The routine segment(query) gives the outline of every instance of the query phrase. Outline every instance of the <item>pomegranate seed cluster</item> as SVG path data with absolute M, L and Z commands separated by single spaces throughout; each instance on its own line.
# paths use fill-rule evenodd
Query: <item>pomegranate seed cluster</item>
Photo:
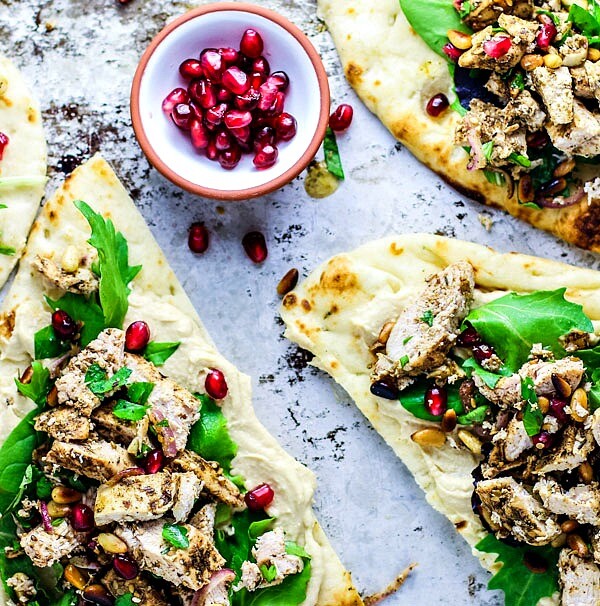
M 297 130 L 297 121 L 291 114 L 284 111 L 286 95 L 289 85 L 289 76 L 283 71 L 271 72 L 269 63 L 263 55 L 264 43 L 259 33 L 252 29 L 247 29 L 242 36 L 239 50 L 229 47 L 203 49 L 198 59 L 189 58 L 182 62 L 179 68 L 180 75 L 187 83 L 187 88 L 177 87 L 164 98 L 162 109 L 180 129 L 188 133 L 193 147 L 212 161 L 218 161 L 222 168 L 230 170 L 236 167 L 244 154 L 252 154 L 254 166 L 260 170 L 269 168 L 276 163 L 279 152 L 278 145 L 295 137 Z

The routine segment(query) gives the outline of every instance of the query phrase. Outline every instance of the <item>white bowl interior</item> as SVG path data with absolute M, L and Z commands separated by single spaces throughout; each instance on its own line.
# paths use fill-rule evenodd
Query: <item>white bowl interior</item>
M 146 135 L 155 152 L 172 171 L 194 184 L 225 191 L 237 191 L 262 185 L 282 175 L 294 165 L 307 149 L 317 129 L 320 111 L 319 83 L 313 64 L 301 44 L 283 27 L 259 15 L 240 11 L 228 10 L 204 14 L 189 20 L 172 31 L 157 47 L 148 62 L 140 83 L 139 103 L 141 120 Z M 224 170 L 218 162 L 209 161 L 203 154 L 195 151 L 187 134 L 177 128 L 161 108 L 162 101 L 171 90 L 177 87 L 187 88 L 186 82 L 179 74 L 178 67 L 185 58 L 197 57 L 204 48 L 231 46 L 238 49 L 243 32 L 249 27 L 257 30 L 262 36 L 265 47 L 263 54 L 270 63 L 271 72 L 284 70 L 290 77 L 290 85 L 286 93 L 285 111 L 291 113 L 298 122 L 297 135 L 290 141 L 280 143 L 278 162 L 267 170 L 257 170 L 252 163 L 253 154 L 244 154 L 240 163 L 233 171 Z

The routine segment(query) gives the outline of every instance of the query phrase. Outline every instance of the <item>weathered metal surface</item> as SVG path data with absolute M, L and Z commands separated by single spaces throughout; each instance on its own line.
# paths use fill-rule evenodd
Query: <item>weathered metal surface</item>
M 4 0 L 0 5 L 1 48 L 19 64 L 41 101 L 49 145 L 50 187 L 92 153 L 100 150 L 112 163 L 133 196 L 221 351 L 253 379 L 255 407 L 260 418 L 290 452 L 316 472 L 319 482 L 315 507 L 332 541 L 362 591 L 368 594 L 382 589 L 412 560 L 420 565 L 390 604 L 501 604 L 500 596 L 485 589 L 488 577 L 447 520 L 432 510 L 406 469 L 353 406 L 347 395 L 323 374 L 309 367 L 309 356 L 284 340 L 278 313 L 277 282 L 290 267 L 297 267 L 302 275 L 329 256 L 394 232 L 429 231 L 471 240 L 505 251 L 513 250 L 599 268 L 599 257 L 584 253 L 495 210 L 486 209 L 454 192 L 411 157 L 358 101 L 344 79 L 330 38 L 317 18 L 315 0 L 287 0 L 260 2 L 287 15 L 313 39 L 329 71 L 334 103 L 345 101 L 355 106 L 355 121 L 350 131 L 339 139 L 347 180 L 332 197 L 316 202 L 305 194 L 301 178 L 263 200 L 223 205 L 194 197 L 174 187 L 149 166 L 136 143 L 130 123 L 128 101 L 131 80 L 139 57 L 150 40 L 171 17 L 182 14 L 192 4 L 166 0 L 133 0 L 123 7 L 114 0 L 101 0 L 91 3 L 78 0 Z M 245 256 L 240 244 L 243 234 L 254 228 L 267 234 L 270 256 L 261 267 L 254 266 Z M 190 253 L 186 245 L 187 228 L 193 220 L 204 220 L 213 235 L 209 252 L 199 257 Z M 494 223 L 488 232 L 481 223 L 482 216 Z

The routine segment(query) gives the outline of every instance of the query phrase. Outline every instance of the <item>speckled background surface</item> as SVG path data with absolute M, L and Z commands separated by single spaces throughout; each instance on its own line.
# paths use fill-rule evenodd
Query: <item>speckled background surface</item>
M 502 251 L 520 251 L 600 269 L 600 258 L 573 248 L 514 219 L 462 198 L 411 157 L 358 101 L 345 81 L 330 38 L 317 18 L 315 0 L 276 0 L 257 3 L 277 9 L 302 28 L 320 51 L 330 76 L 333 103 L 350 102 L 355 106 L 355 121 L 350 131 L 339 139 L 347 180 L 332 197 L 319 201 L 308 198 L 303 187 L 303 177 L 264 199 L 224 206 L 188 195 L 174 187 L 149 166 L 134 139 L 129 116 L 129 88 L 136 65 L 146 45 L 171 17 L 181 14 L 193 4 L 163 0 L 133 0 L 124 7 L 114 0 L 1 0 L 0 5 L 0 34 L 3 50 L 18 63 L 41 102 L 49 146 L 50 191 L 61 178 L 97 150 L 103 152 L 130 191 L 222 353 L 253 378 L 254 402 L 259 418 L 292 454 L 312 469 L 320 479 L 315 501 L 317 513 L 346 566 L 352 571 L 358 588 L 367 595 L 382 589 L 412 560 L 420 565 L 400 591 L 387 604 L 501 605 L 500 595 L 485 590 L 488 577 L 447 520 L 430 509 L 408 471 L 354 407 L 347 395 L 323 374 L 309 367 L 310 356 L 283 339 L 275 286 L 289 267 L 297 267 L 302 275 L 329 256 L 394 232 L 430 231 L 493 246 Z M 261 267 L 254 266 L 244 255 L 239 241 L 252 228 L 266 233 L 270 257 Z M 194 220 L 204 220 L 213 237 L 207 254 L 195 257 L 186 246 L 187 227 Z M 493 222 L 490 232 L 482 226 L 481 217 Z

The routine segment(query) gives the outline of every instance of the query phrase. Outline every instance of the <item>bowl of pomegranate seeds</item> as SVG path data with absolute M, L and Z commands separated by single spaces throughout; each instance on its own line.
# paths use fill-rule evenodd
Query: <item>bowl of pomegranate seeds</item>
M 257 197 L 278 189 L 294 179 L 314 158 L 326 133 L 330 100 L 327 76 L 318 54 L 308 39 L 297 27 L 275 12 L 252 4 L 221 2 L 196 8 L 176 19 L 158 34 L 143 55 L 134 78 L 131 95 L 131 113 L 135 134 L 145 154 L 154 167 L 175 184 L 192 193 L 221 200 L 239 200 Z

